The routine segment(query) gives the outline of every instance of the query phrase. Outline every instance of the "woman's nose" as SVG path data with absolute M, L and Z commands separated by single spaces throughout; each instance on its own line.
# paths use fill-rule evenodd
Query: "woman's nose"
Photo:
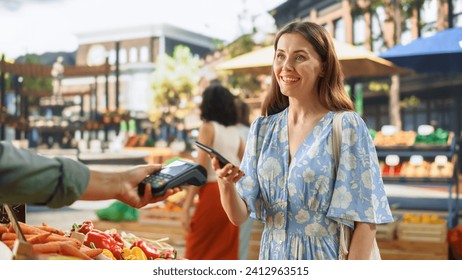
M 283 68 L 288 69 L 293 69 L 293 61 L 290 59 L 286 59 L 283 64 Z

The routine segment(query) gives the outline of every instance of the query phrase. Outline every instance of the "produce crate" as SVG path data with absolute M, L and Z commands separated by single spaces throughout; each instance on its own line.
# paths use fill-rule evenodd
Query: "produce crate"
M 396 240 L 377 240 L 378 246 L 380 250 L 382 260 L 449 260 L 449 246 L 447 242 L 426 242 L 418 241 Z
M 157 209 L 139 209 L 139 215 L 138 222 L 141 224 L 161 225 L 170 226 L 181 226 L 180 217 L 182 212 L 176 211 L 169 211 Z
M 398 223 L 399 222 L 392 222 L 394 223 L 382 224 L 378 224 L 376 227 L 376 239 L 383 240 L 391 240 L 395 239 L 396 235 L 396 231 Z
M 404 222 L 399 222 L 397 230 L 397 236 L 399 240 L 419 241 L 428 242 L 438 242 L 443 243 L 447 241 L 447 220 L 442 223 L 438 224 L 412 223 Z
M 264 224 L 258 221 L 253 220 L 251 235 L 249 243 L 248 254 L 248 259 L 251 260 L 258 260 L 259 258 L 259 254 L 261 238 L 264 226 Z

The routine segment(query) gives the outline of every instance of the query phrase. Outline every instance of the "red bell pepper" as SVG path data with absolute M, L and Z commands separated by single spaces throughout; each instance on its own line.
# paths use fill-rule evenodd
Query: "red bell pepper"
M 131 249 L 134 247 L 138 247 L 143 250 L 148 260 L 152 260 L 156 259 L 160 257 L 160 250 L 146 242 L 146 241 L 140 239 L 133 242 L 130 248 Z
M 86 234 L 94 229 L 94 223 L 93 225 L 92 221 L 84 221 L 82 224 L 77 227 L 76 231 L 81 233 Z
M 162 250 L 160 254 L 160 258 L 172 260 L 177 258 L 177 252 L 176 250 L 166 249 L 164 250 Z
M 120 243 L 109 234 L 99 230 L 93 229 L 87 233 L 84 242 L 85 245 L 92 247 L 92 243 L 95 248 L 106 249 L 112 252 L 112 253 L 117 260 L 121 259 L 121 253 L 123 249 L 123 243 Z

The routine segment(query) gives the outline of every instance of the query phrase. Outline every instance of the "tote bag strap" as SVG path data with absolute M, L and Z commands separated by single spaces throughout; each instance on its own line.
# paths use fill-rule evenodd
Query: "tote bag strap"
M 336 172 L 337 172 L 339 165 L 342 137 L 342 119 L 345 112 L 335 112 L 332 125 L 333 129 L 332 134 L 332 150 Z M 350 244 L 352 235 L 352 230 L 348 227 L 341 223 L 340 224 L 340 230 L 339 259 L 343 260 L 347 259 Z M 372 260 L 380 260 L 381 258 L 379 249 L 377 243 L 376 239 L 374 238 L 372 251 L 370 258 Z
M 335 170 L 338 170 L 339 164 L 341 146 L 342 134 L 342 122 L 343 114 L 346 113 L 342 111 L 340 112 L 335 112 L 333 119 L 333 123 L 332 125 L 333 129 L 332 136 L 332 149 L 335 167 Z

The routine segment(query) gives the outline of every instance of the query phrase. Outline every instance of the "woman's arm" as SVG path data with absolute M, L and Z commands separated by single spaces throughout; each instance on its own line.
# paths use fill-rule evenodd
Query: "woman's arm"
M 355 222 L 355 230 L 353 231 L 353 235 L 351 241 L 348 257 L 349 260 L 365 260 L 369 259 L 372 251 L 373 245 L 374 240 L 376 232 L 376 226 L 375 224 L 360 222 Z
M 218 161 L 215 157 L 212 161 L 212 165 L 217 175 L 217 179 L 219 187 L 221 201 L 222 205 L 230 220 L 234 225 L 238 226 L 245 222 L 249 216 L 249 212 L 246 205 L 244 201 L 239 195 L 236 189 L 235 184 L 238 180 L 242 178 L 244 174 L 243 172 L 239 170 L 239 167 L 234 166 L 230 163 L 225 166 L 224 168 L 220 169 Z

